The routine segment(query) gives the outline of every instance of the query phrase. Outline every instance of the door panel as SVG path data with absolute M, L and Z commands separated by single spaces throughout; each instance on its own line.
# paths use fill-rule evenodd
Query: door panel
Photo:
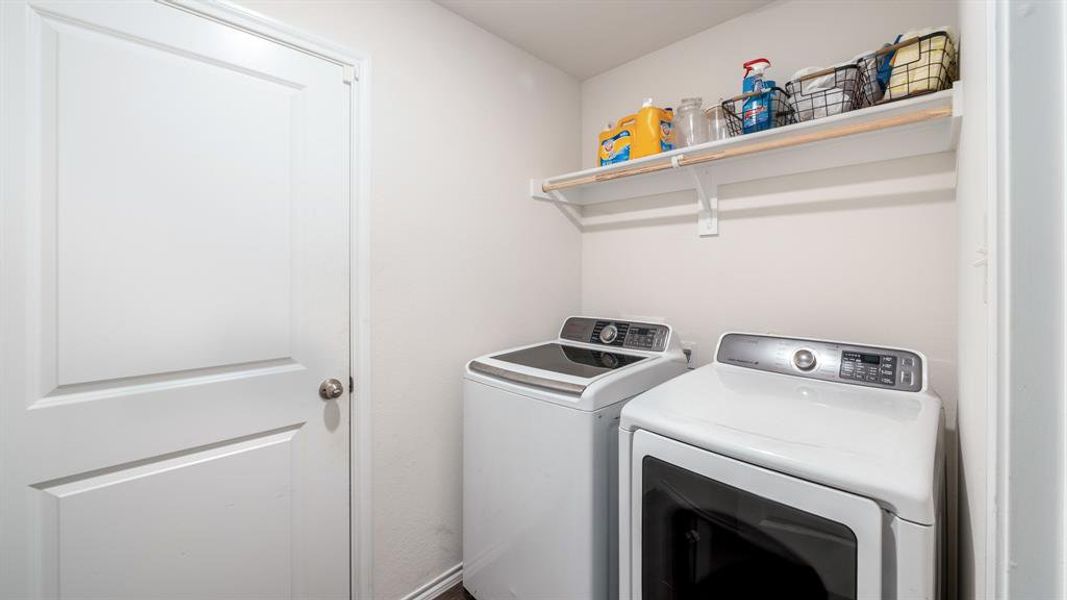
M 350 91 L 341 66 L 184 10 L 150 2 L 10 2 L 0 6 L 2 220 L 0 234 L 0 436 L 0 596 L 7 598 L 230 598 L 349 597 L 349 396 L 324 403 L 316 392 L 322 379 L 348 377 L 348 211 Z
M 33 486 L 40 490 L 42 546 L 59 544 L 49 552 L 63 560 L 49 561 L 44 577 L 56 580 L 61 597 L 110 599 L 119 596 L 146 598 L 160 597 L 160 590 L 180 590 L 190 597 L 269 597 L 292 587 L 290 499 L 296 428 L 156 460 Z M 203 552 L 203 540 L 213 540 L 211 552 Z M 204 494 L 203 485 L 211 483 L 211 494 Z
M 294 116 L 300 112 L 298 88 L 96 31 L 44 21 L 55 43 L 55 70 L 43 75 L 62 83 L 56 91 L 56 219 L 58 384 L 63 385 L 289 357 L 291 330 L 291 238 L 293 138 L 305 135 Z M 220 97 L 241 110 L 217 110 Z

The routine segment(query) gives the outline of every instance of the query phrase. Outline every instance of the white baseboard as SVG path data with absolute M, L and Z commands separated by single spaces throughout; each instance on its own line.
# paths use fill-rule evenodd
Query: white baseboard
M 462 563 L 455 565 L 409 594 L 405 596 L 402 600 L 431 600 L 439 596 L 456 584 L 462 581 Z

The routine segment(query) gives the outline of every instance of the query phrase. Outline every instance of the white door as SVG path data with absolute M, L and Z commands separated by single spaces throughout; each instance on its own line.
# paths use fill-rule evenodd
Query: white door
M 0 598 L 198 599 L 347 598 L 349 594 L 349 396 L 320 400 L 319 382 L 335 377 L 349 387 L 348 203 L 350 90 L 341 65 L 184 10 L 151 2 L 4 2 L 0 8 L 2 85 L 0 231 L 0 461 Z

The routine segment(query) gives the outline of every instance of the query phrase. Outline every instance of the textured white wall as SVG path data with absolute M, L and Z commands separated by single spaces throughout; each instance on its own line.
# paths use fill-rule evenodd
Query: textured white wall
M 583 235 L 583 312 L 663 317 L 676 326 L 683 339 L 697 342 L 696 363 L 711 362 L 717 338 L 726 330 L 768 332 L 912 347 L 930 358 L 931 384 L 947 402 L 949 468 L 954 473 L 957 449 L 955 427 L 957 332 L 957 215 L 954 186 L 955 155 L 945 154 L 751 182 L 720 188 L 720 237 L 699 239 L 694 216 L 599 228 Z M 783 84 L 799 67 L 827 65 L 846 60 L 907 30 L 932 25 L 956 25 L 958 6 L 953 2 L 827 2 L 803 1 L 774 3 L 582 82 L 582 160 L 585 167 L 594 166 L 596 134 L 606 122 L 636 109 L 644 97 L 652 96 L 658 105 L 675 106 L 681 97 L 702 96 L 708 101 L 740 93 L 743 61 L 758 57 L 771 59 L 770 77 Z M 696 202 L 690 193 L 655 198 L 658 206 Z M 625 212 L 625 205 L 597 207 L 597 211 Z
M 461 561 L 461 373 L 464 362 L 480 353 L 554 336 L 561 319 L 579 309 L 580 235 L 554 206 L 529 200 L 527 179 L 537 173 L 567 172 L 578 168 L 579 86 L 577 80 L 515 48 L 431 2 L 248 2 L 243 4 L 270 17 L 370 56 L 372 62 L 371 337 L 375 599 L 399 598 Z

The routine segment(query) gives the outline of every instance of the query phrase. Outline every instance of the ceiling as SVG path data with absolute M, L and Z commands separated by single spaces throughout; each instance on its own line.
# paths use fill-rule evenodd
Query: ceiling
M 590 77 L 769 3 L 769 0 L 435 0 L 441 5 L 490 32 L 581 79 Z

